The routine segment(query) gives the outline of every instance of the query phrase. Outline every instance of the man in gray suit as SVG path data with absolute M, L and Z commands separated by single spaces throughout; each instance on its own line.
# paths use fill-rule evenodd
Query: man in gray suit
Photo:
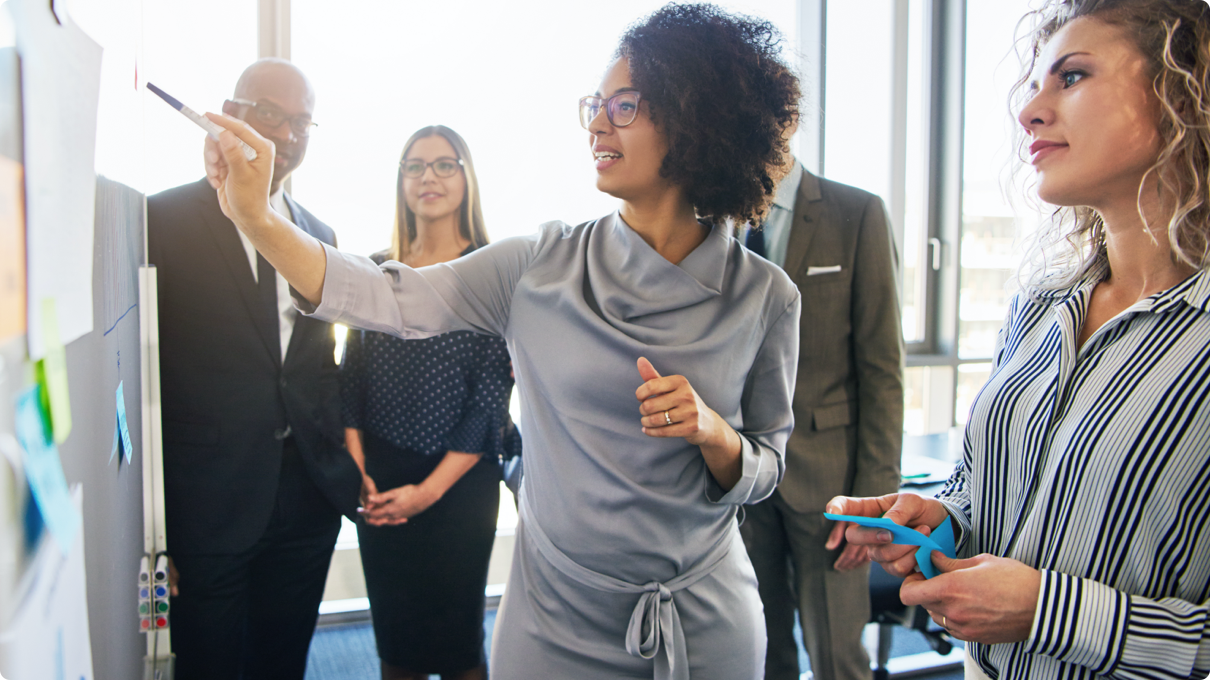
M 785 477 L 773 496 L 748 510 L 741 531 L 758 577 L 768 631 L 766 680 L 799 679 L 797 648 L 793 636 L 794 612 L 797 607 L 815 680 L 871 678 L 870 662 L 860 640 L 869 615 L 868 560 L 864 547 L 845 544 L 842 529 L 823 518 L 824 505 L 836 495 L 877 496 L 898 490 L 903 413 L 903 350 L 898 293 L 898 257 L 883 201 L 870 193 L 814 176 L 795 160 L 792 172 L 783 180 L 764 227 L 740 234 L 748 247 L 783 267 L 800 289 L 802 302 L 798 375 L 793 404 L 796 426 L 787 445 Z

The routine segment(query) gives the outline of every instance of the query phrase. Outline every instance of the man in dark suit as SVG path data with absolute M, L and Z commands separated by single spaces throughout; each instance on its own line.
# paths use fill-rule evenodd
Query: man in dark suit
M 785 477 L 771 498 L 748 508 L 741 532 L 755 568 L 764 605 L 768 637 L 766 680 L 797 680 L 800 676 L 793 630 L 795 608 L 799 613 L 814 680 L 852 680 L 871 677 L 869 660 L 860 640 L 870 612 L 868 588 L 869 570 L 865 548 L 844 544 L 842 529 L 823 518 L 824 505 L 836 495 L 878 496 L 898 489 L 903 415 L 903 350 L 898 293 L 898 258 L 883 202 L 870 193 L 811 175 L 795 160 L 792 172 L 782 182 L 765 226 L 744 234 L 746 245 L 783 267 L 800 289 L 802 304 L 799 363 L 794 401 L 795 429 L 787 445 Z
M 221 212 L 215 191 L 204 179 L 148 197 L 149 261 L 157 267 L 166 518 L 175 581 L 171 609 L 171 629 L 177 679 L 303 678 L 308 650 L 342 513 L 355 514 L 362 475 L 343 447 L 332 325 L 295 314 L 287 285 Z M 284 193 L 282 183 L 304 159 L 315 98 L 309 82 L 299 70 L 284 60 L 264 59 L 247 68 L 222 111 L 244 120 L 276 145 L 270 203 L 316 239 L 335 245 L 334 232 Z

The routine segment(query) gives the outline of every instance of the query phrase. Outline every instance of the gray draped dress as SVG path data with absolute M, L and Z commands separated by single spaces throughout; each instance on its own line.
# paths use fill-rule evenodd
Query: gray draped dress
M 525 470 L 513 567 L 497 619 L 490 665 L 493 677 L 502 680 L 545 678 L 759 678 L 763 672 L 765 630 L 755 577 L 737 529 L 737 508 L 769 497 L 784 473 L 784 447 L 793 425 L 791 405 L 797 359 L 800 300 L 796 288 L 781 269 L 746 250 L 720 225 L 678 265 L 666 261 L 616 214 L 577 226 L 548 222 L 536 235 L 499 241 L 454 261 L 416 270 L 391 261 L 382 265 L 328 247 L 322 302 L 312 313 L 323 319 L 413 339 L 461 329 L 501 336 L 508 342 L 522 405 Z M 699 448 L 680 438 L 654 438 L 641 433 L 636 359 L 645 355 L 662 375 L 683 374 L 704 401 L 742 435 L 742 479 L 725 493 L 712 478 Z

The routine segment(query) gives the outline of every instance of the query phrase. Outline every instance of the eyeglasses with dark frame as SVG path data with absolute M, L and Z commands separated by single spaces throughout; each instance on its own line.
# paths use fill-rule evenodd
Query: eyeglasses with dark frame
M 632 123 L 636 118 L 641 98 L 640 93 L 636 91 L 624 91 L 607 98 L 596 96 L 590 96 L 582 97 L 579 101 L 580 124 L 586 129 L 590 129 L 591 122 L 598 116 L 603 107 L 608 120 L 614 127 L 624 127 Z
M 453 176 L 465 165 L 461 159 L 448 157 L 441 157 L 429 163 L 419 159 L 405 159 L 400 162 L 400 167 L 404 176 L 410 179 L 416 179 L 422 177 L 428 168 L 432 168 L 435 175 L 440 178 L 448 178 Z
M 292 131 L 296 137 L 306 137 L 310 135 L 313 128 L 318 126 L 309 116 L 303 115 L 292 117 L 288 117 L 275 105 L 263 102 L 255 102 L 248 100 L 235 98 L 228 101 L 238 105 L 251 107 L 258 122 L 270 128 L 276 129 L 284 122 L 289 122 Z

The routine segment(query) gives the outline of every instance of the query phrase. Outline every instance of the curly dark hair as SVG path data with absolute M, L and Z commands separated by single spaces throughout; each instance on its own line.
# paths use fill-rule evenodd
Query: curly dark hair
M 659 174 L 684 188 L 698 215 L 716 220 L 728 218 L 759 224 L 772 201 L 777 183 L 786 174 L 787 132 L 796 124 L 801 96 L 798 78 L 779 56 L 782 35 L 769 21 L 728 13 L 711 4 L 669 4 L 629 28 L 621 39 L 615 56 L 628 59 L 631 81 L 650 105 L 652 119 L 667 137 L 668 149 Z

